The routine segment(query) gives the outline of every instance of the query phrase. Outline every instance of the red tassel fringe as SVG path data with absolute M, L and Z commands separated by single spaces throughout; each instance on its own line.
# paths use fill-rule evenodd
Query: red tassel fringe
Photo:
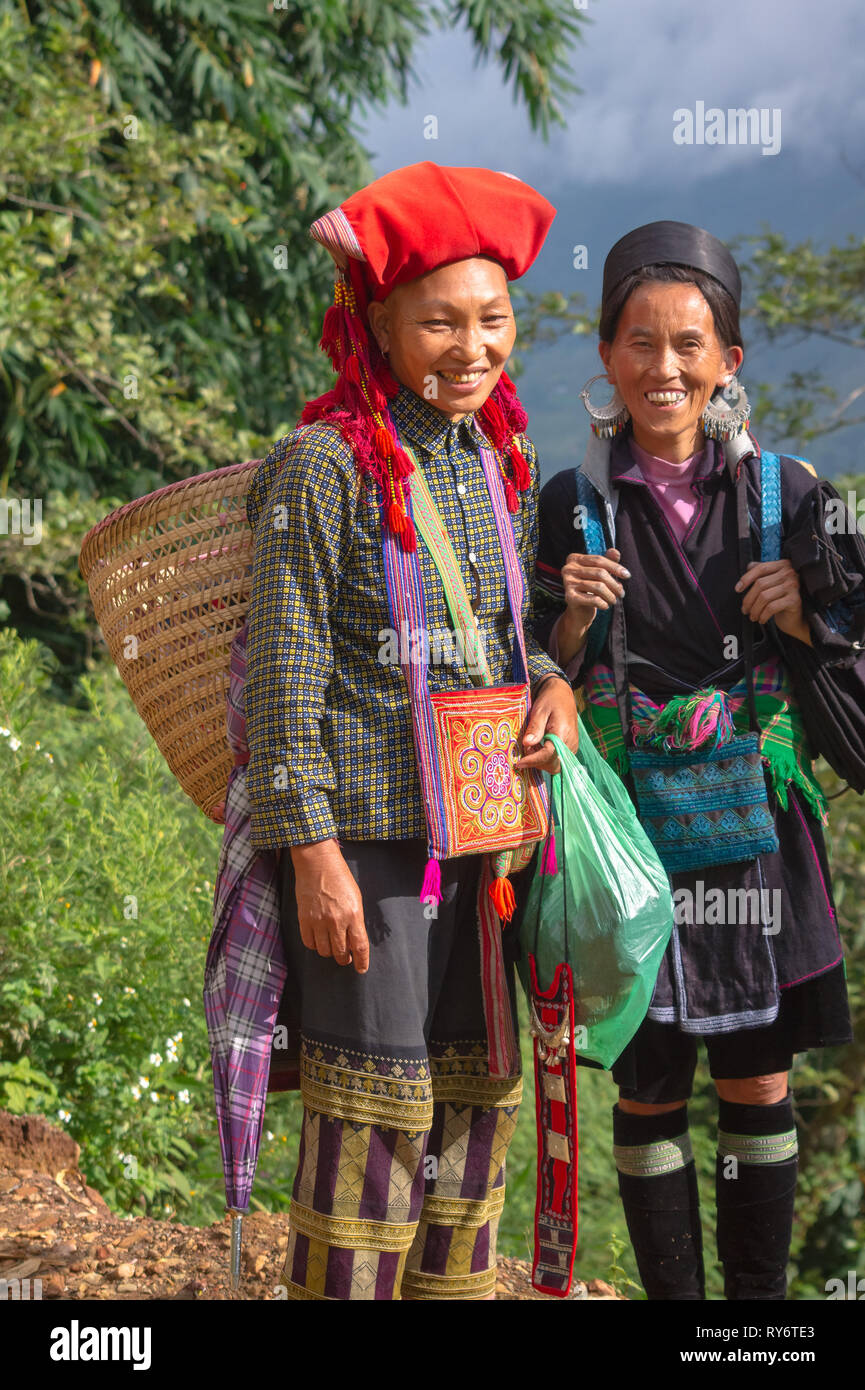
M 401 387 L 368 331 L 366 320 L 367 290 L 359 263 L 349 262 L 350 285 L 344 280 L 338 285 L 334 303 L 325 311 L 320 346 L 330 359 L 338 376 L 331 390 L 306 403 L 300 418 L 303 424 L 324 420 L 336 426 L 354 453 L 361 472 L 373 475 L 385 496 L 394 498 L 394 487 L 413 473 L 413 463 L 384 423 L 388 403 Z M 500 455 L 507 505 L 510 512 L 519 511 L 519 493 L 530 487 L 531 472 L 513 437 L 526 429 L 527 417 L 509 377 L 503 371 L 492 393 L 478 413 L 486 433 Z M 417 550 L 416 529 L 401 503 L 393 499 L 386 510 L 387 523 L 407 551 Z M 491 889 L 507 915 L 513 892 L 508 882 L 498 879 Z

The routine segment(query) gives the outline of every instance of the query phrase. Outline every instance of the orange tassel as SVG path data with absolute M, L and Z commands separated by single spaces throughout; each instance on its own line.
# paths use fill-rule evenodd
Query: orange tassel
M 387 459 L 391 457 L 395 454 L 396 448 L 395 442 L 391 433 L 384 427 L 378 427 L 375 432 L 375 441 L 378 452 L 382 458 Z
M 410 519 L 406 517 L 405 527 L 400 536 L 402 547 L 405 551 L 413 552 L 417 550 L 417 537 L 415 527 Z
M 514 890 L 509 878 L 503 877 L 494 879 L 490 886 L 489 891 L 496 911 L 500 919 L 505 922 L 510 921 L 515 911 L 516 905 Z
M 388 524 L 391 531 L 397 534 L 403 533 L 408 525 L 408 517 L 402 505 L 396 502 L 392 502 L 388 509 Z

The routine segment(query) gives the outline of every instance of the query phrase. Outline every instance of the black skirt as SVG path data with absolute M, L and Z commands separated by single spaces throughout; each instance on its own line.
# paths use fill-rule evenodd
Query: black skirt
M 782 990 L 777 1018 L 769 1025 L 704 1036 L 712 1078 L 745 1078 L 789 1070 L 795 1053 L 823 1047 L 841 1045 L 853 1040 L 843 962 L 818 977 Z M 655 1105 L 689 1097 L 698 1053 L 698 1035 L 684 1033 L 674 1024 L 660 1023 L 648 1017 L 610 1070 L 624 1097 Z

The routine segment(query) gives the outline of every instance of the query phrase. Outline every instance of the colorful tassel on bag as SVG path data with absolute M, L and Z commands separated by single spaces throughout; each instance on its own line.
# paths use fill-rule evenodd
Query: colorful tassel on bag
M 554 876 L 558 871 L 558 867 L 556 854 L 555 837 L 553 833 L 550 832 L 544 849 L 540 871 L 541 875 L 547 875 Z
M 489 892 L 498 915 L 502 921 L 507 922 L 511 920 L 516 908 L 516 901 L 513 887 L 508 877 L 496 877 L 491 883 Z
M 425 904 L 432 900 L 437 903 L 443 900 L 441 885 L 441 870 L 439 861 L 431 857 L 427 862 L 420 895 L 420 901 Z
M 687 696 L 677 696 L 667 702 L 659 712 L 647 722 L 635 722 L 635 739 L 641 744 L 662 747 L 669 752 L 688 751 L 707 746 L 714 749 L 728 743 L 733 733 L 733 717 L 727 693 L 721 690 L 703 689 Z

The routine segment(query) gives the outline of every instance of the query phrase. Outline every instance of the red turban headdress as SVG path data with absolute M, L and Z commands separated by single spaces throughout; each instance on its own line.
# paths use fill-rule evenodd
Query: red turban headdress
M 414 530 L 403 504 L 413 464 L 394 437 L 387 414 L 387 400 L 400 389 L 367 328 L 368 301 L 385 299 L 395 287 L 449 263 L 482 255 L 500 262 L 509 280 L 521 277 L 535 260 L 556 212 L 552 205 L 529 185 L 510 175 L 481 168 L 443 167 L 427 161 L 385 174 L 312 224 L 310 235 L 328 249 L 339 270 L 333 305 L 325 315 L 321 343 L 339 376 L 335 388 L 305 406 L 302 421 L 326 419 L 338 426 L 355 451 L 360 469 L 374 473 L 388 502 L 387 521 L 407 549 L 417 546 Z M 517 493 L 530 485 L 528 465 L 513 436 L 526 428 L 527 418 L 510 380 L 504 372 L 478 414 L 500 458 L 510 508 L 518 509 Z

